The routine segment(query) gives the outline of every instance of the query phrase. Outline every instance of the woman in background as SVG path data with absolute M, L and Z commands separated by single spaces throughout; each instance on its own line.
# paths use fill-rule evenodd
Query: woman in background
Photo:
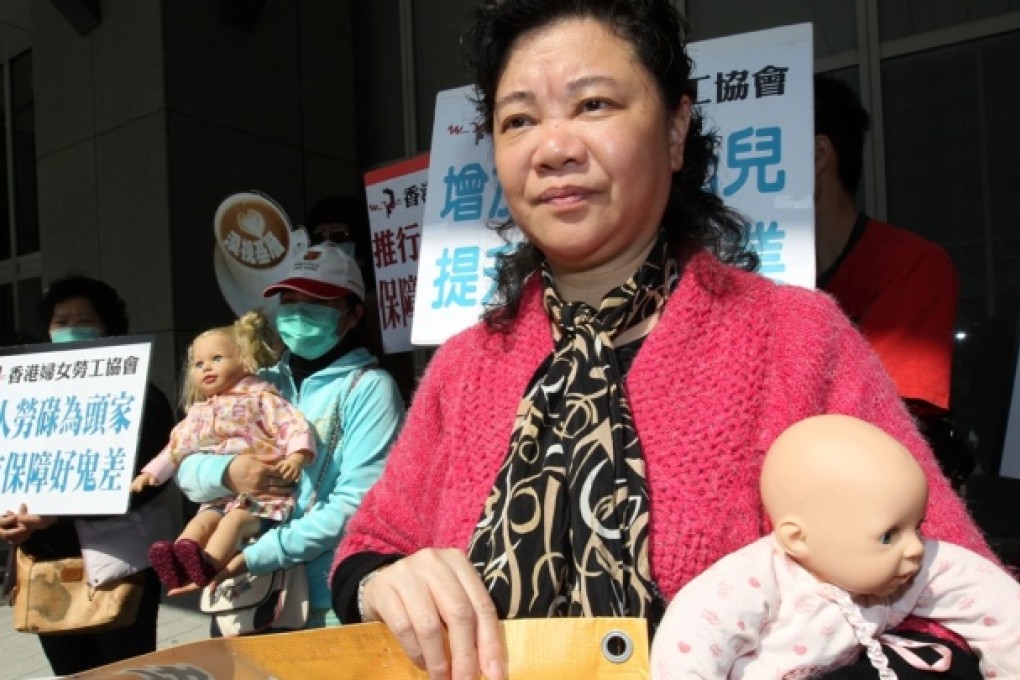
M 152 568 L 144 568 L 144 593 L 135 621 L 128 626 L 107 632 L 40 636 L 40 643 L 55 675 L 68 675 L 156 650 L 157 620 L 161 589 L 159 580 Z M 82 276 L 70 276 L 53 282 L 42 297 L 39 317 L 44 323 L 44 331 L 53 343 L 88 340 L 127 334 L 128 322 L 125 303 L 114 289 L 102 281 Z M 38 516 L 22 505 L 18 512 L 7 511 L 0 519 L 0 537 L 34 557 L 45 559 L 82 556 L 81 544 L 74 516 Z M 134 475 L 163 448 L 176 419 L 166 396 L 150 383 L 147 387 Z M 164 488 L 151 487 L 130 495 L 129 513 L 158 500 Z M 170 537 L 163 534 L 137 538 L 142 557 L 152 541 Z M 167 522 L 152 522 L 152 527 L 163 526 Z M 89 520 L 102 519 L 90 515 Z

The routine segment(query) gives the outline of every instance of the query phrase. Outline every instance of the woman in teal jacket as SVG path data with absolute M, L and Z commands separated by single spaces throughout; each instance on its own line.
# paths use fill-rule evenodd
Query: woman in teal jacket
M 282 294 L 275 324 L 287 349 L 278 364 L 260 373 L 313 424 L 317 441 L 317 454 L 298 481 L 296 509 L 290 521 L 274 527 L 250 544 L 219 574 L 222 578 L 247 571 L 257 575 L 305 562 L 309 579 L 310 613 L 308 628 L 339 623 L 331 610 L 328 574 L 335 549 L 364 495 L 381 475 L 389 449 L 400 427 L 405 408 L 396 382 L 363 346 L 360 324 L 364 313 L 364 283 L 355 261 L 330 241 L 310 248 L 304 258 L 294 263 L 290 276 L 266 289 L 264 296 Z M 190 500 L 200 502 L 244 492 L 288 495 L 294 491 L 255 455 L 234 456 L 194 454 L 183 459 L 175 479 Z M 337 423 L 341 430 L 332 451 L 327 450 Z

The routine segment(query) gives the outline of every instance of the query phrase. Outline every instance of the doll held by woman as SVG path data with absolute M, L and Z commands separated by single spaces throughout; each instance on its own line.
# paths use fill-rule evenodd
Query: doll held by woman
M 1020 585 L 996 564 L 955 544 L 922 538 L 921 531 L 928 500 L 926 478 L 916 461 L 902 445 L 879 428 L 850 416 L 822 415 L 799 421 L 779 437 L 766 454 L 760 479 L 762 499 L 774 532 L 723 558 L 680 590 L 671 602 L 654 641 L 652 651 L 652 678 L 805 678 L 850 663 L 863 651 L 881 679 L 896 678 L 882 645 L 898 653 L 915 669 L 934 670 L 949 668 L 951 650 L 945 645 L 933 644 L 922 657 L 914 643 L 883 634 L 911 614 L 937 621 L 962 637 L 978 655 L 983 677 L 1020 678 Z
M 162 484 L 170 478 L 184 457 L 197 452 L 233 455 L 241 453 L 275 457 L 277 485 L 293 485 L 314 455 L 314 439 L 306 419 L 272 385 L 254 374 L 258 369 L 276 361 L 269 321 L 259 312 L 249 312 L 229 326 L 207 330 L 196 337 L 189 349 L 184 372 L 182 402 L 188 414 L 173 430 L 167 447 L 133 480 L 132 489 Z M 286 521 L 295 506 L 293 496 L 242 494 L 202 504 L 174 543 L 160 541 L 151 546 L 148 558 L 162 581 L 172 590 L 192 583 L 205 587 L 249 539 L 261 533 L 275 522 Z

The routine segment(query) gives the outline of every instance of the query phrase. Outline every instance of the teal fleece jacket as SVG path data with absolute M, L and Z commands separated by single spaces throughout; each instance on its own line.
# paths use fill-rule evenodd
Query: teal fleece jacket
M 307 563 L 311 609 L 328 610 L 330 606 L 329 571 L 334 552 L 362 498 L 382 473 L 390 447 L 402 423 L 404 404 L 395 380 L 385 370 L 372 370 L 377 361 L 365 348 L 357 348 L 344 355 L 327 367 L 307 377 L 297 391 L 285 354 L 277 365 L 260 371 L 260 376 L 276 386 L 283 396 L 300 410 L 313 427 L 317 446 L 316 458 L 304 471 L 299 481 L 296 507 L 291 519 L 272 528 L 243 550 L 248 569 L 253 574 L 266 573 L 303 562 Z M 194 502 L 205 502 L 235 494 L 223 484 L 224 474 L 234 456 L 209 454 L 192 454 L 182 461 L 176 476 L 179 487 Z M 331 457 L 325 450 L 330 437 L 331 413 L 339 398 L 342 403 L 340 417 L 342 435 Z M 327 461 L 320 488 L 310 509 L 314 485 Z M 367 368 L 352 392 L 351 384 L 361 368 Z

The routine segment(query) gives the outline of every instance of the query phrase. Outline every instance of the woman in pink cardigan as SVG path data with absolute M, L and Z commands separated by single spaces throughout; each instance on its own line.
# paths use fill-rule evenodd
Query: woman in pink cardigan
M 745 249 L 745 224 L 704 188 L 715 148 L 692 104 L 682 22 L 668 0 L 485 0 L 477 6 L 463 44 L 474 63 L 482 116 L 493 139 L 496 168 L 512 218 L 503 228 L 519 227 L 528 241 L 499 263 L 499 300 L 483 322 L 444 343 L 423 376 L 408 418 L 383 475 L 352 519 L 333 566 L 333 604 L 342 622 L 383 620 L 413 660 L 435 677 L 506 677 L 497 619 L 554 616 L 642 616 L 655 626 L 669 597 L 716 560 L 770 532 L 757 487 L 763 453 L 783 429 L 812 414 L 843 413 L 871 421 L 904 443 L 923 465 L 932 491 L 925 530 L 988 556 L 988 548 L 941 473 L 871 349 L 827 296 L 795 287 L 777 285 L 753 273 L 757 259 Z

